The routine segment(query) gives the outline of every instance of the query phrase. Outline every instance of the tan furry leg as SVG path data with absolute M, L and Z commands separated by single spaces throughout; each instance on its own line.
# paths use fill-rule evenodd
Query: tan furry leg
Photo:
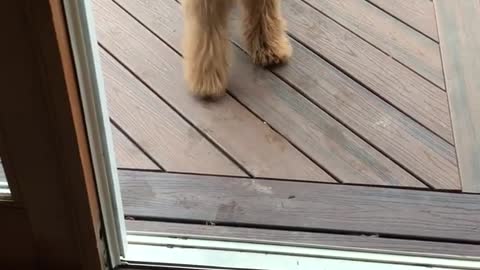
M 255 64 L 266 66 L 285 63 L 292 54 L 292 49 L 286 34 L 286 25 L 281 13 L 281 0 L 242 0 L 244 11 L 244 24 L 245 30 L 244 35 L 246 39 L 249 52 Z
M 232 6 L 232 0 L 182 0 L 185 21 L 184 44 L 184 61 L 185 77 L 193 94 L 203 97 L 214 97 L 224 95 L 228 80 L 229 58 L 229 45 L 227 24 L 229 12 Z

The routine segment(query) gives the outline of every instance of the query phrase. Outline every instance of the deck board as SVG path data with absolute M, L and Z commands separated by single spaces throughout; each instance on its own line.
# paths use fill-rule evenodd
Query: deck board
M 367 0 L 372 3 L 373 3 L 390 14 L 391 14 L 420 32 L 426 35 L 436 41 L 438 41 L 438 34 L 435 13 L 433 2 L 434 1 L 428 0 Z
M 210 222 L 220 225 L 253 225 L 257 227 L 280 228 L 305 231 L 351 232 L 408 238 L 434 239 L 444 241 L 462 241 L 466 243 L 480 243 L 480 204 L 476 195 L 381 188 L 345 185 L 232 178 L 128 171 L 120 171 L 119 176 L 122 192 L 125 214 L 129 216 L 172 221 L 193 220 L 199 222 Z
M 134 220 L 126 220 L 127 231 L 146 232 L 152 232 L 177 236 L 196 237 L 211 239 L 234 239 L 242 241 L 250 241 L 257 242 L 291 244 L 297 246 L 306 245 L 335 247 L 348 249 L 355 248 L 399 252 L 414 252 L 432 255 L 430 254 L 465 256 L 480 257 L 480 245 L 464 244 L 441 242 L 435 242 L 389 238 L 381 237 L 377 235 L 354 235 L 334 234 L 293 231 L 238 227 L 218 226 L 194 224 L 185 224 L 169 222 Z
M 434 0 L 437 13 L 439 32 L 446 77 L 447 87 L 454 131 L 456 148 L 459 162 L 460 174 L 464 191 L 480 193 L 480 82 L 479 78 L 480 72 L 480 1 L 474 0 L 451 1 L 447 0 Z
M 283 8 L 288 23 L 290 33 L 302 43 L 335 64 L 338 67 L 360 81 L 370 89 L 403 112 L 407 114 L 452 144 L 453 140 L 446 92 L 421 77 L 417 74 L 366 42 L 303 2 L 295 0 L 283 0 Z
M 308 0 L 322 12 L 300 0 L 284 0 L 283 5 L 293 38 L 294 56 L 288 65 L 267 71 L 253 66 L 243 50 L 238 22 L 233 32 L 233 40 L 237 46 L 233 46 L 234 63 L 227 96 L 215 102 L 203 102 L 188 96 L 182 76 L 181 55 L 182 16 L 178 2 L 173 0 L 159 2 L 153 1 L 95 0 L 100 43 L 136 76 L 145 91 L 149 91 L 210 143 L 227 158 L 253 177 L 316 181 L 337 181 L 347 183 L 418 187 L 460 191 L 461 187 L 451 131 L 446 92 L 439 88 L 376 48 L 375 42 L 398 43 L 394 49 L 409 51 L 398 38 L 408 36 L 425 41 L 438 49 L 438 44 L 415 31 L 367 1 L 347 0 L 356 6 L 348 6 L 346 11 L 328 0 Z M 412 57 L 425 60 L 425 46 L 415 40 L 406 43 L 412 50 Z M 141 148 L 150 156 L 160 155 L 162 147 L 151 141 L 149 149 Z M 365 10 L 364 15 L 358 16 L 352 11 L 357 5 Z M 349 30 L 321 13 L 333 14 L 340 13 L 336 20 Z M 373 22 L 384 25 L 384 29 L 372 30 Z M 129 132 L 149 132 L 129 130 L 127 136 L 134 137 Z M 157 121 L 165 121 L 160 116 Z
M 404 64 L 441 88 L 445 90 L 445 84 L 442 67 L 439 45 L 434 41 L 426 37 L 368 2 L 364 0 L 305 0 L 311 5 L 348 29 L 372 44 L 398 61 Z
M 0 161 L 0 192 L 2 189 L 6 189 L 8 188 L 8 184 L 5 173 L 1 160 Z M 2 193 L 1 191 L 0 193 Z
M 101 50 L 102 64 L 111 119 L 120 126 L 144 149 L 154 158 L 157 163 L 168 171 L 228 175 L 244 175 L 246 174 L 218 150 L 207 140 L 146 87 L 103 50 Z
M 246 54 L 237 48 L 233 47 L 235 59 L 232 69 L 232 75 L 229 90 L 234 96 L 292 142 L 343 182 L 391 185 L 422 186 L 424 185 L 410 175 L 332 118 L 288 85 L 269 72 L 264 70 L 255 68 L 250 62 Z M 171 46 L 181 51 L 180 43 L 182 28 L 182 22 L 180 8 L 174 0 L 162 2 L 147 2 L 117 1 L 134 16 Z
M 480 257 L 480 207 L 477 194 L 457 193 L 452 191 L 474 192 L 478 182 L 468 182 L 477 173 L 478 165 L 475 146 L 479 145 L 476 130 L 479 85 L 474 79 L 480 68 L 478 58 L 470 57 L 480 46 L 480 34 L 476 32 L 478 2 L 457 20 L 459 5 L 467 6 L 470 0 L 451 8 L 456 2 L 435 0 L 443 6 L 439 11 L 440 42 L 437 34 L 433 2 L 428 0 L 393 1 L 389 0 L 281 0 L 295 54 L 287 65 L 265 69 L 254 66 L 244 48 L 238 9 L 232 16 L 232 51 L 233 61 L 227 95 L 213 102 L 206 102 L 190 96 L 183 78 L 181 45 L 183 22 L 179 0 L 94 0 L 93 4 L 102 59 L 119 166 L 124 169 L 119 172 L 125 214 L 136 221 L 128 221 L 128 228 L 168 233 L 295 243 Z M 462 173 L 463 187 L 460 180 L 459 167 Z M 444 62 L 440 62 L 440 46 Z M 453 108 L 450 118 L 449 103 Z
M 456 156 L 454 147 L 404 114 L 400 112 L 377 96 L 338 70 L 330 64 L 294 40 L 291 40 L 295 55 L 287 65 L 272 69 L 273 72 L 296 87 L 310 99 L 353 130 L 363 138 L 389 156 L 422 180 L 435 188 L 442 189 L 460 189 L 458 169 L 456 163 Z M 239 21 L 232 21 L 234 41 L 244 48 Z
M 227 96 L 216 102 L 203 102 L 192 97 L 188 92 L 183 77 L 181 57 L 150 33 L 112 2 L 104 1 L 98 4 L 98 9 L 104 9 L 103 14 L 111 23 L 101 23 L 99 39 L 100 43 L 104 44 L 158 94 L 205 134 L 247 170 L 252 176 L 271 178 L 283 178 L 314 181 L 334 182 L 333 178 L 295 148 L 285 139 L 235 100 L 231 96 Z M 126 24 L 122 29 L 122 35 L 114 34 L 118 30 L 115 25 Z M 146 48 L 135 50 L 131 48 Z
M 157 170 L 161 170 L 162 169 L 158 166 L 144 153 L 125 135 L 116 127 L 112 126 L 111 130 L 112 130 L 116 160 L 118 168 L 127 169 Z

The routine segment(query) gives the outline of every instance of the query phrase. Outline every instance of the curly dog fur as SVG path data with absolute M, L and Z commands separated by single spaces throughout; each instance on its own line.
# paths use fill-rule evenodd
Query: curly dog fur
M 229 58 L 228 16 L 233 6 L 233 0 L 182 0 L 185 21 L 184 44 L 184 60 L 185 78 L 193 94 L 202 97 L 215 97 L 224 95 L 228 81 L 229 73 Z M 244 35 L 249 53 L 254 63 L 258 65 L 265 66 L 284 63 L 291 55 L 292 50 L 286 34 L 286 26 L 281 14 L 280 0 L 240 0 L 243 7 Z

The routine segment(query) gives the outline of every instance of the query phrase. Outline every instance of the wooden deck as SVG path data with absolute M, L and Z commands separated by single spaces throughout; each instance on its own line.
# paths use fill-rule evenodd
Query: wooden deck
M 215 102 L 202 101 L 189 96 L 183 79 L 181 38 L 183 25 L 180 4 L 174 0 L 93 0 L 97 31 L 117 157 L 127 217 L 138 220 L 157 220 L 153 223 L 129 221 L 129 229 L 175 230 L 206 235 L 214 233 L 197 224 L 204 223 L 223 225 L 217 229 L 228 236 L 264 235 L 262 239 L 302 239 L 328 245 L 334 242 L 348 246 L 480 256 L 480 205 L 478 196 L 461 192 L 480 193 L 480 85 L 477 79 L 480 69 L 477 53 L 480 48 L 480 33 L 473 25 L 479 25 L 480 5 L 478 1 L 420 0 L 282 0 L 294 53 L 288 65 L 267 70 L 253 66 L 245 52 L 238 10 L 231 16 L 231 36 L 234 61 L 227 96 Z M 367 239 L 360 235 L 375 235 Z M 254 232 L 252 227 L 264 228 Z
M 0 200 L 5 194 L 8 195 L 10 194 L 9 189 L 8 183 L 6 178 L 4 170 L 2 164 L 1 159 L 0 162 Z

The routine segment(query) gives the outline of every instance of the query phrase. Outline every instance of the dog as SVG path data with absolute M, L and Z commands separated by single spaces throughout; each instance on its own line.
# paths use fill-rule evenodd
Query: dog
M 184 73 L 186 81 L 191 91 L 195 96 L 204 97 L 218 97 L 225 94 L 229 76 L 229 54 L 228 17 L 235 0 L 182 0 L 184 19 L 184 35 L 183 39 L 184 65 Z M 285 63 L 292 54 L 292 49 L 286 33 L 286 25 L 281 13 L 281 0 L 240 0 L 243 13 L 244 35 L 248 51 L 254 63 L 264 67 Z

